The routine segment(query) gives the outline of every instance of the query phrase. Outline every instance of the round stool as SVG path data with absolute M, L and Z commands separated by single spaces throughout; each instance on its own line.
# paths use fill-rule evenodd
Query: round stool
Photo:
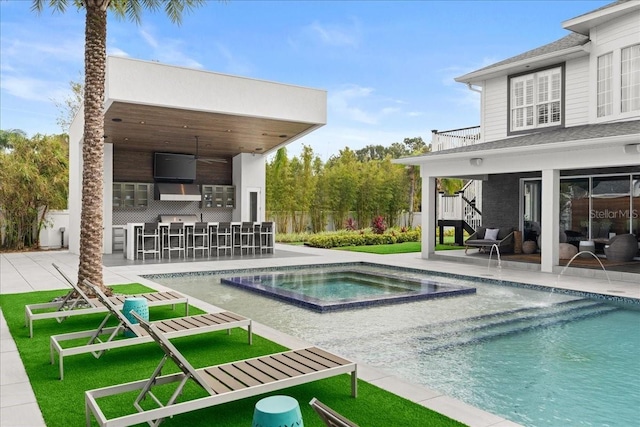
M 585 240 L 587 241 L 580 241 L 579 244 L 579 252 L 590 252 L 595 254 L 595 243 L 592 241 Z M 592 256 L 587 253 L 582 253 L 580 256 L 583 258 L 589 258 Z
M 303 422 L 299 405 L 296 399 L 289 396 L 276 395 L 278 396 L 272 396 L 262 399 L 256 403 L 253 418 L 252 427 L 303 427 Z
M 138 320 L 133 317 L 130 313 L 130 311 L 134 311 L 147 322 L 149 318 L 148 304 L 146 298 L 131 298 L 126 298 L 123 307 L 122 311 L 126 318 L 133 324 L 138 324 Z M 125 330 L 125 337 L 135 337 L 136 335 L 129 330 Z

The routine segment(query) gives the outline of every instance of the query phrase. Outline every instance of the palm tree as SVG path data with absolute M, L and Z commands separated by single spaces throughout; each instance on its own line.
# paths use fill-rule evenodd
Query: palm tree
M 180 24 L 183 11 L 192 9 L 204 3 L 204 0 L 33 0 L 32 10 L 40 13 L 47 6 L 62 14 L 70 3 L 78 9 L 84 8 L 86 12 L 85 29 L 84 138 L 82 152 L 83 164 L 79 259 L 78 285 L 82 286 L 85 279 L 107 291 L 103 283 L 102 268 L 103 226 L 103 168 L 104 146 L 104 118 L 103 114 L 106 55 L 107 11 L 112 12 L 118 17 L 140 22 L 143 9 L 156 10 L 162 6 L 172 22 Z

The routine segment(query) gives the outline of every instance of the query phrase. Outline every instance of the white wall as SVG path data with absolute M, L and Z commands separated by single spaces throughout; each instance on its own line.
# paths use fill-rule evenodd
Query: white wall
M 507 123 L 508 119 L 507 112 L 507 78 L 504 76 L 485 81 L 483 85 L 483 95 L 484 109 L 482 113 L 483 118 L 482 123 L 484 127 L 482 130 L 483 136 L 483 142 L 487 142 L 507 138 Z
M 566 127 L 588 124 L 590 111 L 589 100 L 590 87 L 589 64 L 589 57 L 581 57 L 567 62 L 565 69 L 565 125 Z
M 45 225 L 39 234 L 40 248 L 47 249 L 67 247 L 69 242 L 69 210 L 63 210 L 61 211 L 49 211 L 46 216 L 45 221 Z M 61 232 L 60 228 L 65 228 L 64 233 Z M 61 245 L 63 237 L 65 244 Z
M 241 153 L 233 158 L 233 183 L 236 188 L 236 207 L 233 211 L 233 221 L 250 221 L 250 212 L 249 191 L 254 191 L 259 188 L 260 193 L 258 221 L 265 221 L 266 179 L 266 157 L 261 154 Z

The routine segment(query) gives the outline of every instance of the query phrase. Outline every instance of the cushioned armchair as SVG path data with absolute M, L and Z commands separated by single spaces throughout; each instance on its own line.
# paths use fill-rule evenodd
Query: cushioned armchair
M 610 240 L 608 245 L 605 246 L 604 251 L 607 259 L 611 261 L 620 261 L 624 262 L 631 261 L 635 256 L 638 251 L 638 242 L 636 238 L 633 234 L 621 234 L 615 236 Z
M 513 227 L 490 228 L 488 227 L 479 227 L 465 242 L 465 253 L 467 253 L 468 247 L 489 248 L 496 244 L 502 253 L 513 252 L 514 244 L 514 240 Z

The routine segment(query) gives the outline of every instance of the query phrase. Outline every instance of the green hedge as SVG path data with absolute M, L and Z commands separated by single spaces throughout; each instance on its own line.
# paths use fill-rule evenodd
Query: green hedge
M 355 231 L 341 231 L 330 233 L 324 233 L 311 236 L 306 243 L 309 246 L 321 248 L 330 248 L 352 246 L 360 246 L 390 244 L 409 242 L 419 242 L 421 238 L 420 230 L 413 230 L 403 231 L 396 229 L 391 229 L 382 234 L 376 234 L 368 230 L 366 231 L 359 230 Z

